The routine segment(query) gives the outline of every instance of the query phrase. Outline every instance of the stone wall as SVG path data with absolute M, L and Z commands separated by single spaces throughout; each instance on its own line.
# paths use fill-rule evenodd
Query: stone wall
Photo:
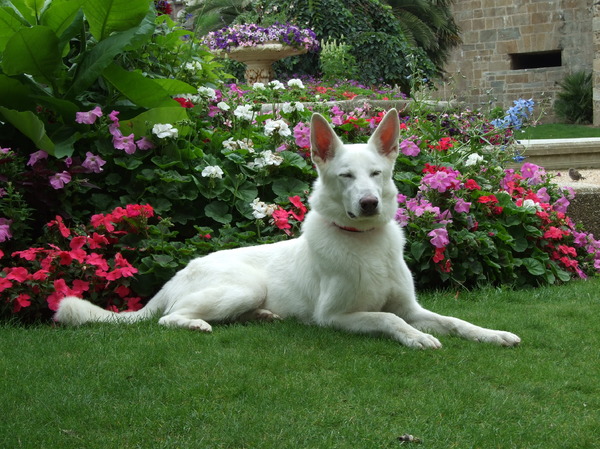
M 592 15 L 592 0 L 495 0 L 457 0 L 453 6 L 454 16 L 462 32 L 463 44 L 454 51 L 446 67 L 450 81 L 441 88 L 437 96 L 441 98 L 456 98 L 473 107 L 483 107 L 488 104 L 508 108 L 518 98 L 533 98 L 538 104 L 545 103 L 545 108 L 549 115 L 544 121 L 553 120 L 551 106 L 558 89 L 557 83 L 566 75 L 581 70 L 592 70 L 593 50 Z

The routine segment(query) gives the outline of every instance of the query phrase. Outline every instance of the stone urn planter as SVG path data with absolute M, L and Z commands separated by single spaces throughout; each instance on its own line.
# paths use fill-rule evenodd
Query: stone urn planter
M 303 54 L 307 52 L 307 48 L 297 48 L 276 42 L 268 42 L 254 46 L 240 47 L 234 47 L 228 52 L 220 51 L 215 53 L 218 57 L 230 58 L 246 65 L 245 76 L 247 84 L 253 85 L 258 82 L 266 84 L 274 78 L 274 74 L 272 66 L 274 62 L 289 56 L 293 56 Z

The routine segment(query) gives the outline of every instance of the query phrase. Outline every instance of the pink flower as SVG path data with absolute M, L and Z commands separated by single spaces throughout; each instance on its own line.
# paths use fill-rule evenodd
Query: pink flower
M 5 218 L 0 218 L 0 242 L 3 242 L 8 240 L 12 238 L 12 234 L 10 230 L 10 225 L 12 224 L 12 220 L 9 220 Z
M 55 189 L 60 189 L 64 188 L 64 186 L 70 182 L 72 178 L 71 177 L 70 173 L 66 171 L 62 171 L 64 172 L 54 174 L 54 175 L 50 177 L 50 185 Z
M 155 146 L 153 142 L 145 137 L 141 138 L 135 142 L 139 150 L 146 150 L 153 149 Z
M 36 164 L 39 160 L 45 159 L 49 156 L 48 155 L 45 151 L 41 150 L 38 151 L 30 154 L 30 156 L 29 160 L 26 165 L 28 166 L 32 166 Z
M 560 212 L 565 213 L 567 212 L 567 209 L 570 204 L 569 200 L 565 197 L 561 197 L 554 203 L 552 207 L 556 212 Z
M 468 213 L 470 210 L 471 203 L 467 202 L 463 199 L 462 198 L 458 198 L 454 207 L 455 211 L 461 213 Z
M 108 116 L 111 121 L 116 122 L 118 128 L 118 122 L 119 120 L 117 116 L 118 116 L 120 112 L 118 111 L 113 110 Z
M 86 158 L 82 164 L 82 166 L 91 172 L 98 173 L 102 172 L 102 167 L 107 162 L 99 156 L 95 155 L 90 152 L 86 152 Z
M 448 234 L 447 230 L 444 228 L 438 228 L 431 231 L 427 234 L 431 238 L 430 243 L 437 248 L 442 248 L 446 247 L 449 243 Z
M 95 123 L 96 119 L 102 116 L 103 114 L 100 107 L 98 106 L 93 109 L 87 112 L 77 112 L 75 121 L 78 123 L 87 124 L 91 124 Z
M 27 280 L 29 276 L 29 273 L 26 268 L 22 267 L 13 267 L 15 268 L 10 268 L 8 269 L 8 273 L 6 277 L 6 279 L 10 280 L 14 280 L 18 282 L 23 282 Z
M 408 139 L 404 140 L 400 143 L 400 149 L 403 154 L 407 156 L 415 156 L 419 155 L 420 151 L 420 149 L 412 140 Z
M 113 145 L 115 149 L 119 149 L 123 150 L 128 154 L 134 154 L 137 148 L 134 139 L 134 135 L 133 133 L 127 136 L 123 136 L 119 131 L 118 135 L 113 135 Z
M 293 128 L 293 132 L 295 139 L 295 141 L 298 146 L 302 148 L 310 148 L 310 127 L 303 123 L 304 122 L 300 122 Z
M 65 225 L 62 217 L 58 215 L 57 215 L 55 220 L 52 221 L 47 224 L 48 227 L 57 226 L 62 236 L 66 238 L 70 236 L 71 232 Z
M 26 294 L 22 293 L 14 299 L 14 304 L 13 313 L 18 313 L 22 308 L 27 307 L 31 305 L 30 296 Z
M 456 189 L 460 185 L 460 181 L 455 177 L 453 173 L 448 173 L 443 171 L 439 171 L 435 173 L 429 173 L 425 175 L 422 179 L 421 183 L 425 186 L 431 189 L 436 190 L 441 193 L 445 192 L 451 188 Z

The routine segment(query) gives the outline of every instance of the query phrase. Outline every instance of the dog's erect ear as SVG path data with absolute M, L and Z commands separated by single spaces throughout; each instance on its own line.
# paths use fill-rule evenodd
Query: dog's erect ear
M 310 136 L 312 158 L 315 164 L 319 165 L 333 158 L 336 149 L 343 145 L 343 144 L 324 117 L 317 113 L 312 114 Z
M 397 109 L 393 108 L 388 111 L 371 137 L 369 141 L 370 144 L 374 145 L 378 152 L 386 157 L 395 158 L 399 150 L 399 122 Z

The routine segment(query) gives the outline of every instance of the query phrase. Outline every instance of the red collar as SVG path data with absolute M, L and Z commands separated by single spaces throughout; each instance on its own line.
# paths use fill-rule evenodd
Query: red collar
M 372 228 L 363 230 L 352 227 L 341 226 L 333 222 L 333 225 L 340 229 L 345 231 L 358 233 L 367 232 L 374 230 L 376 228 Z

